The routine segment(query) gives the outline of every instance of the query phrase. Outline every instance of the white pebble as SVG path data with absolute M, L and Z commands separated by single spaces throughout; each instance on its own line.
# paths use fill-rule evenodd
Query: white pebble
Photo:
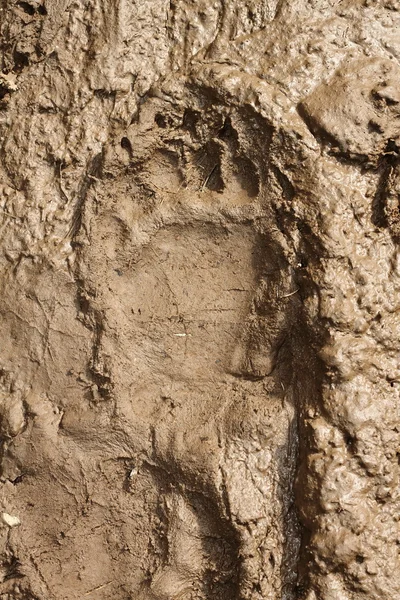
M 14 527 L 20 525 L 20 519 L 16 516 L 11 515 L 7 513 L 3 512 L 2 515 L 2 519 L 4 523 L 10 527 Z

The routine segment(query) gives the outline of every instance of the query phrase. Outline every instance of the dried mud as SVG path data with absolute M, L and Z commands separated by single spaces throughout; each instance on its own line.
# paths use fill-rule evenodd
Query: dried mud
M 122 0 L 1 0 L 0 146 L 1 305 L 0 404 L 1 451 L 0 526 L 0 600 L 390 600 L 400 599 L 399 391 L 400 225 L 400 8 L 396 0 L 264 0 L 260 1 Z

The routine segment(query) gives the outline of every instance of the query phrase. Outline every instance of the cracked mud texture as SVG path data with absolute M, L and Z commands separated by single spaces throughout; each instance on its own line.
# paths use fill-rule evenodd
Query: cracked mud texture
M 81 0 L 0 0 L 1 55 L 0 94 L 1 351 L 0 364 L 1 487 L 0 492 L 0 600 L 400 600 L 399 386 L 400 288 L 400 7 L 397 0 Z

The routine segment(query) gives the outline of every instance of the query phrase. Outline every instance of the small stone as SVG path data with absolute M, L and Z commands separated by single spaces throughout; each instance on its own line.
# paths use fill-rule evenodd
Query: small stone
M 20 519 L 16 516 L 11 515 L 3 511 L 2 515 L 2 519 L 4 523 L 10 527 L 14 527 L 20 525 Z
M 366 572 L 370 575 L 375 575 L 378 573 L 378 569 L 376 564 L 375 561 L 371 560 L 369 560 L 366 565 Z

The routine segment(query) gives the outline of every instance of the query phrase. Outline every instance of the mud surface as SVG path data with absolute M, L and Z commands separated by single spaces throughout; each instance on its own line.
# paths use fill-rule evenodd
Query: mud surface
M 0 600 L 395 600 L 400 597 L 399 389 L 400 229 L 400 7 L 396 0 L 198 0 L 44 0 L 1 0 L 0 145 L 1 294 L 0 414 L 1 442 L 0 538 Z

